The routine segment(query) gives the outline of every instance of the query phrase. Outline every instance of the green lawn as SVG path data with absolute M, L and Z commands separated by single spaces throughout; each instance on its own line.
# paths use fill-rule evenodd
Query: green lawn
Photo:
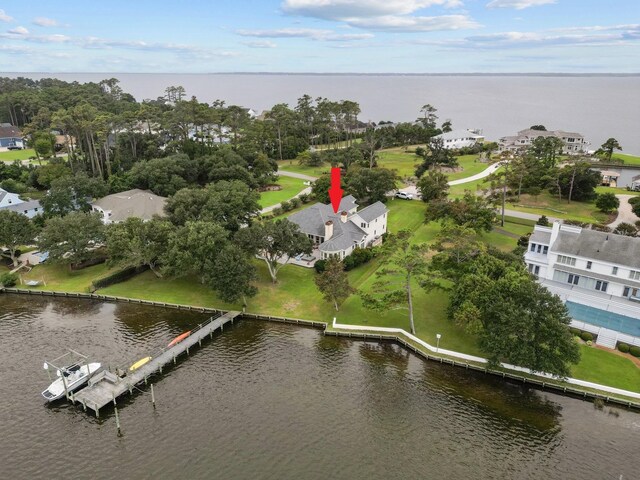
M 606 385 L 632 391 L 640 391 L 640 369 L 629 359 L 597 348 L 581 345 L 581 362 L 572 368 L 572 375 L 576 378 Z
M 415 168 L 421 163 L 421 159 L 413 153 L 413 150 L 406 150 L 400 147 L 396 148 L 387 149 L 378 151 L 378 158 L 377 162 L 379 167 L 394 170 L 400 178 L 415 177 Z
M 280 176 L 277 182 L 282 188 L 282 190 L 261 192 L 260 196 L 259 205 L 263 208 L 277 204 L 290 199 L 306 188 L 303 180 L 290 177 Z
M 0 152 L 0 161 L 6 161 L 11 162 L 15 160 L 25 160 L 31 157 L 36 157 L 34 149 L 24 149 L 22 150 L 15 150 L 3 152 Z
M 318 167 L 300 166 L 296 160 L 285 160 L 283 161 L 279 161 L 278 164 L 279 170 L 282 170 L 317 177 L 321 176 L 323 174 L 330 174 L 331 168 L 330 164 L 324 164 Z
M 68 266 L 64 266 L 47 262 L 33 268 L 31 272 L 22 274 L 22 279 L 25 281 L 32 280 L 43 281 L 47 284 L 30 288 L 48 290 L 82 292 L 87 292 L 91 284 L 92 280 L 102 277 L 112 272 L 117 270 L 117 268 L 108 268 L 105 263 L 89 267 L 76 271 L 71 271 Z
M 575 220 L 588 223 L 608 223 L 608 215 L 598 211 L 593 202 L 581 202 L 573 201 L 569 204 L 566 200 L 559 200 L 558 197 L 547 192 L 544 192 L 535 197 L 525 194 L 521 196 L 520 203 L 507 203 L 507 208 L 514 210 L 530 213 Z
M 594 190 L 599 194 L 606 193 L 613 193 L 616 195 L 622 194 L 623 195 L 640 195 L 640 191 L 631 191 L 627 190 L 624 188 L 619 188 L 599 186 Z
M 640 165 L 640 156 L 637 156 L 619 153 L 613 153 L 613 158 L 619 159 L 623 160 L 625 165 Z
M 463 169 L 461 172 L 451 173 L 447 174 L 450 181 L 468 177 L 475 175 L 483 171 L 489 167 L 489 163 L 478 162 L 479 155 L 473 154 L 475 155 L 466 155 L 457 157 L 459 164 Z

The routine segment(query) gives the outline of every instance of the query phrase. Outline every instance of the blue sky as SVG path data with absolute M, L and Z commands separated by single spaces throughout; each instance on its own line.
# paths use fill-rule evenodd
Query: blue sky
M 112 0 L 108 2 L 65 0 L 58 1 L 0 1 L 0 72 L 166 72 L 189 73 L 228 72 L 287 72 L 438 73 L 501 72 L 640 73 L 640 0 L 421 0 L 249 0 L 164 2 L 160 0 Z

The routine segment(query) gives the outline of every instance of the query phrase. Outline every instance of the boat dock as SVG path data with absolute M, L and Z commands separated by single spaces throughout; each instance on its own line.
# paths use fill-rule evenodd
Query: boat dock
M 146 383 L 148 378 L 153 375 L 162 373 L 162 368 L 171 363 L 175 364 L 179 356 L 184 353 L 189 353 L 189 349 L 196 344 L 201 345 L 202 341 L 208 336 L 212 337 L 217 328 L 222 330 L 225 324 L 231 322 L 242 313 L 238 312 L 228 312 L 223 314 L 220 312 L 209 319 L 204 323 L 192 330 L 190 335 L 183 340 L 171 347 L 164 348 L 146 363 L 133 371 L 126 371 L 126 376 L 120 376 L 116 373 L 105 370 L 98 373 L 89 380 L 88 386 L 76 393 L 70 393 L 69 398 L 72 402 L 81 404 L 85 410 L 89 408 L 99 415 L 99 410 L 111 403 L 116 404 L 116 399 L 127 392 L 133 393 L 133 388 L 142 382 Z

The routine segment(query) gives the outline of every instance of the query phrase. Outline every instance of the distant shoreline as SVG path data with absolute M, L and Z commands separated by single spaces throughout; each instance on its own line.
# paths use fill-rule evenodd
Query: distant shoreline
M 0 76 L 8 76 L 47 75 L 163 75 L 262 75 L 285 76 L 401 76 L 424 77 L 640 77 L 640 72 L 636 73 L 524 73 L 482 73 L 478 72 L 472 73 L 404 73 L 400 72 L 392 73 L 324 72 L 208 72 L 200 73 L 178 72 L 3 72 Z

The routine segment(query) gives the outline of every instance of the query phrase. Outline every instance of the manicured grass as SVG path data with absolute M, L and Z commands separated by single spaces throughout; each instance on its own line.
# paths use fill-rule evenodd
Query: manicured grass
M 400 230 L 406 230 L 415 231 L 418 227 L 424 223 L 426 207 L 422 201 L 397 199 L 393 199 L 388 201 L 386 205 L 389 210 L 388 225 L 388 231 L 392 233 L 396 233 Z
M 593 202 L 581 202 L 573 201 L 569 204 L 565 199 L 559 201 L 558 197 L 547 192 L 543 192 L 535 197 L 523 194 L 518 204 L 508 203 L 507 208 L 514 210 L 531 213 L 580 221 L 590 223 L 606 223 L 608 219 L 608 215 L 598 211 Z
M 457 185 L 451 186 L 448 191 L 449 198 L 459 198 L 463 197 L 466 191 L 471 191 L 469 192 L 475 193 L 480 190 L 488 189 L 490 185 L 486 177 L 481 179 Z M 496 170 L 500 171 L 501 169 Z
M 266 191 L 261 193 L 259 203 L 262 208 L 274 205 L 290 199 L 305 189 L 304 180 L 284 176 L 280 176 L 277 182 L 282 188 L 282 190 L 274 191 Z
M 415 169 L 421 162 L 420 157 L 416 156 L 413 150 L 406 150 L 400 147 L 387 149 L 378 152 L 378 158 L 377 162 L 379 167 L 394 170 L 400 178 L 415 177 Z
M 24 149 L 22 150 L 15 150 L 3 152 L 0 152 L 0 161 L 6 161 L 11 162 L 15 160 L 25 160 L 36 156 L 34 149 Z
M 463 169 L 461 172 L 450 173 L 446 174 L 450 181 L 464 178 L 472 176 L 477 174 L 483 171 L 490 166 L 488 165 L 490 164 L 477 161 L 480 155 L 475 154 L 471 155 L 466 155 L 457 157 L 459 164 Z
M 598 186 L 595 190 L 598 194 L 607 193 L 613 193 L 616 195 L 640 195 L 640 191 L 631 191 L 624 188 L 616 188 L 610 187 Z
M 613 158 L 619 159 L 623 160 L 625 165 L 639 165 L 640 167 L 640 156 L 636 156 L 627 154 L 619 153 L 613 153 Z
M 324 164 L 318 167 L 312 167 L 299 165 L 296 160 L 285 160 L 283 161 L 279 161 L 278 164 L 279 170 L 282 170 L 311 176 L 318 177 L 324 174 L 330 174 L 331 169 L 331 165 L 327 164 Z
M 629 359 L 597 348 L 581 345 L 581 361 L 572 368 L 572 375 L 576 378 L 623 389 L 633 391 L 640 391 L 640 369 Z
M 106 263 L 96 265 L 75 271 L 71 271 L 68 266 L 50 263 L 45 263 L 34 267 L 31 272 L 21 274 L 22 281 L 27 281 L 32 280 L 43 281 L 47 284 L 34 287 L 27 287 L 32 289 L 63 291 L 84 292 L 88 291 L 92 281 L 119 269 L 107 267 Z

